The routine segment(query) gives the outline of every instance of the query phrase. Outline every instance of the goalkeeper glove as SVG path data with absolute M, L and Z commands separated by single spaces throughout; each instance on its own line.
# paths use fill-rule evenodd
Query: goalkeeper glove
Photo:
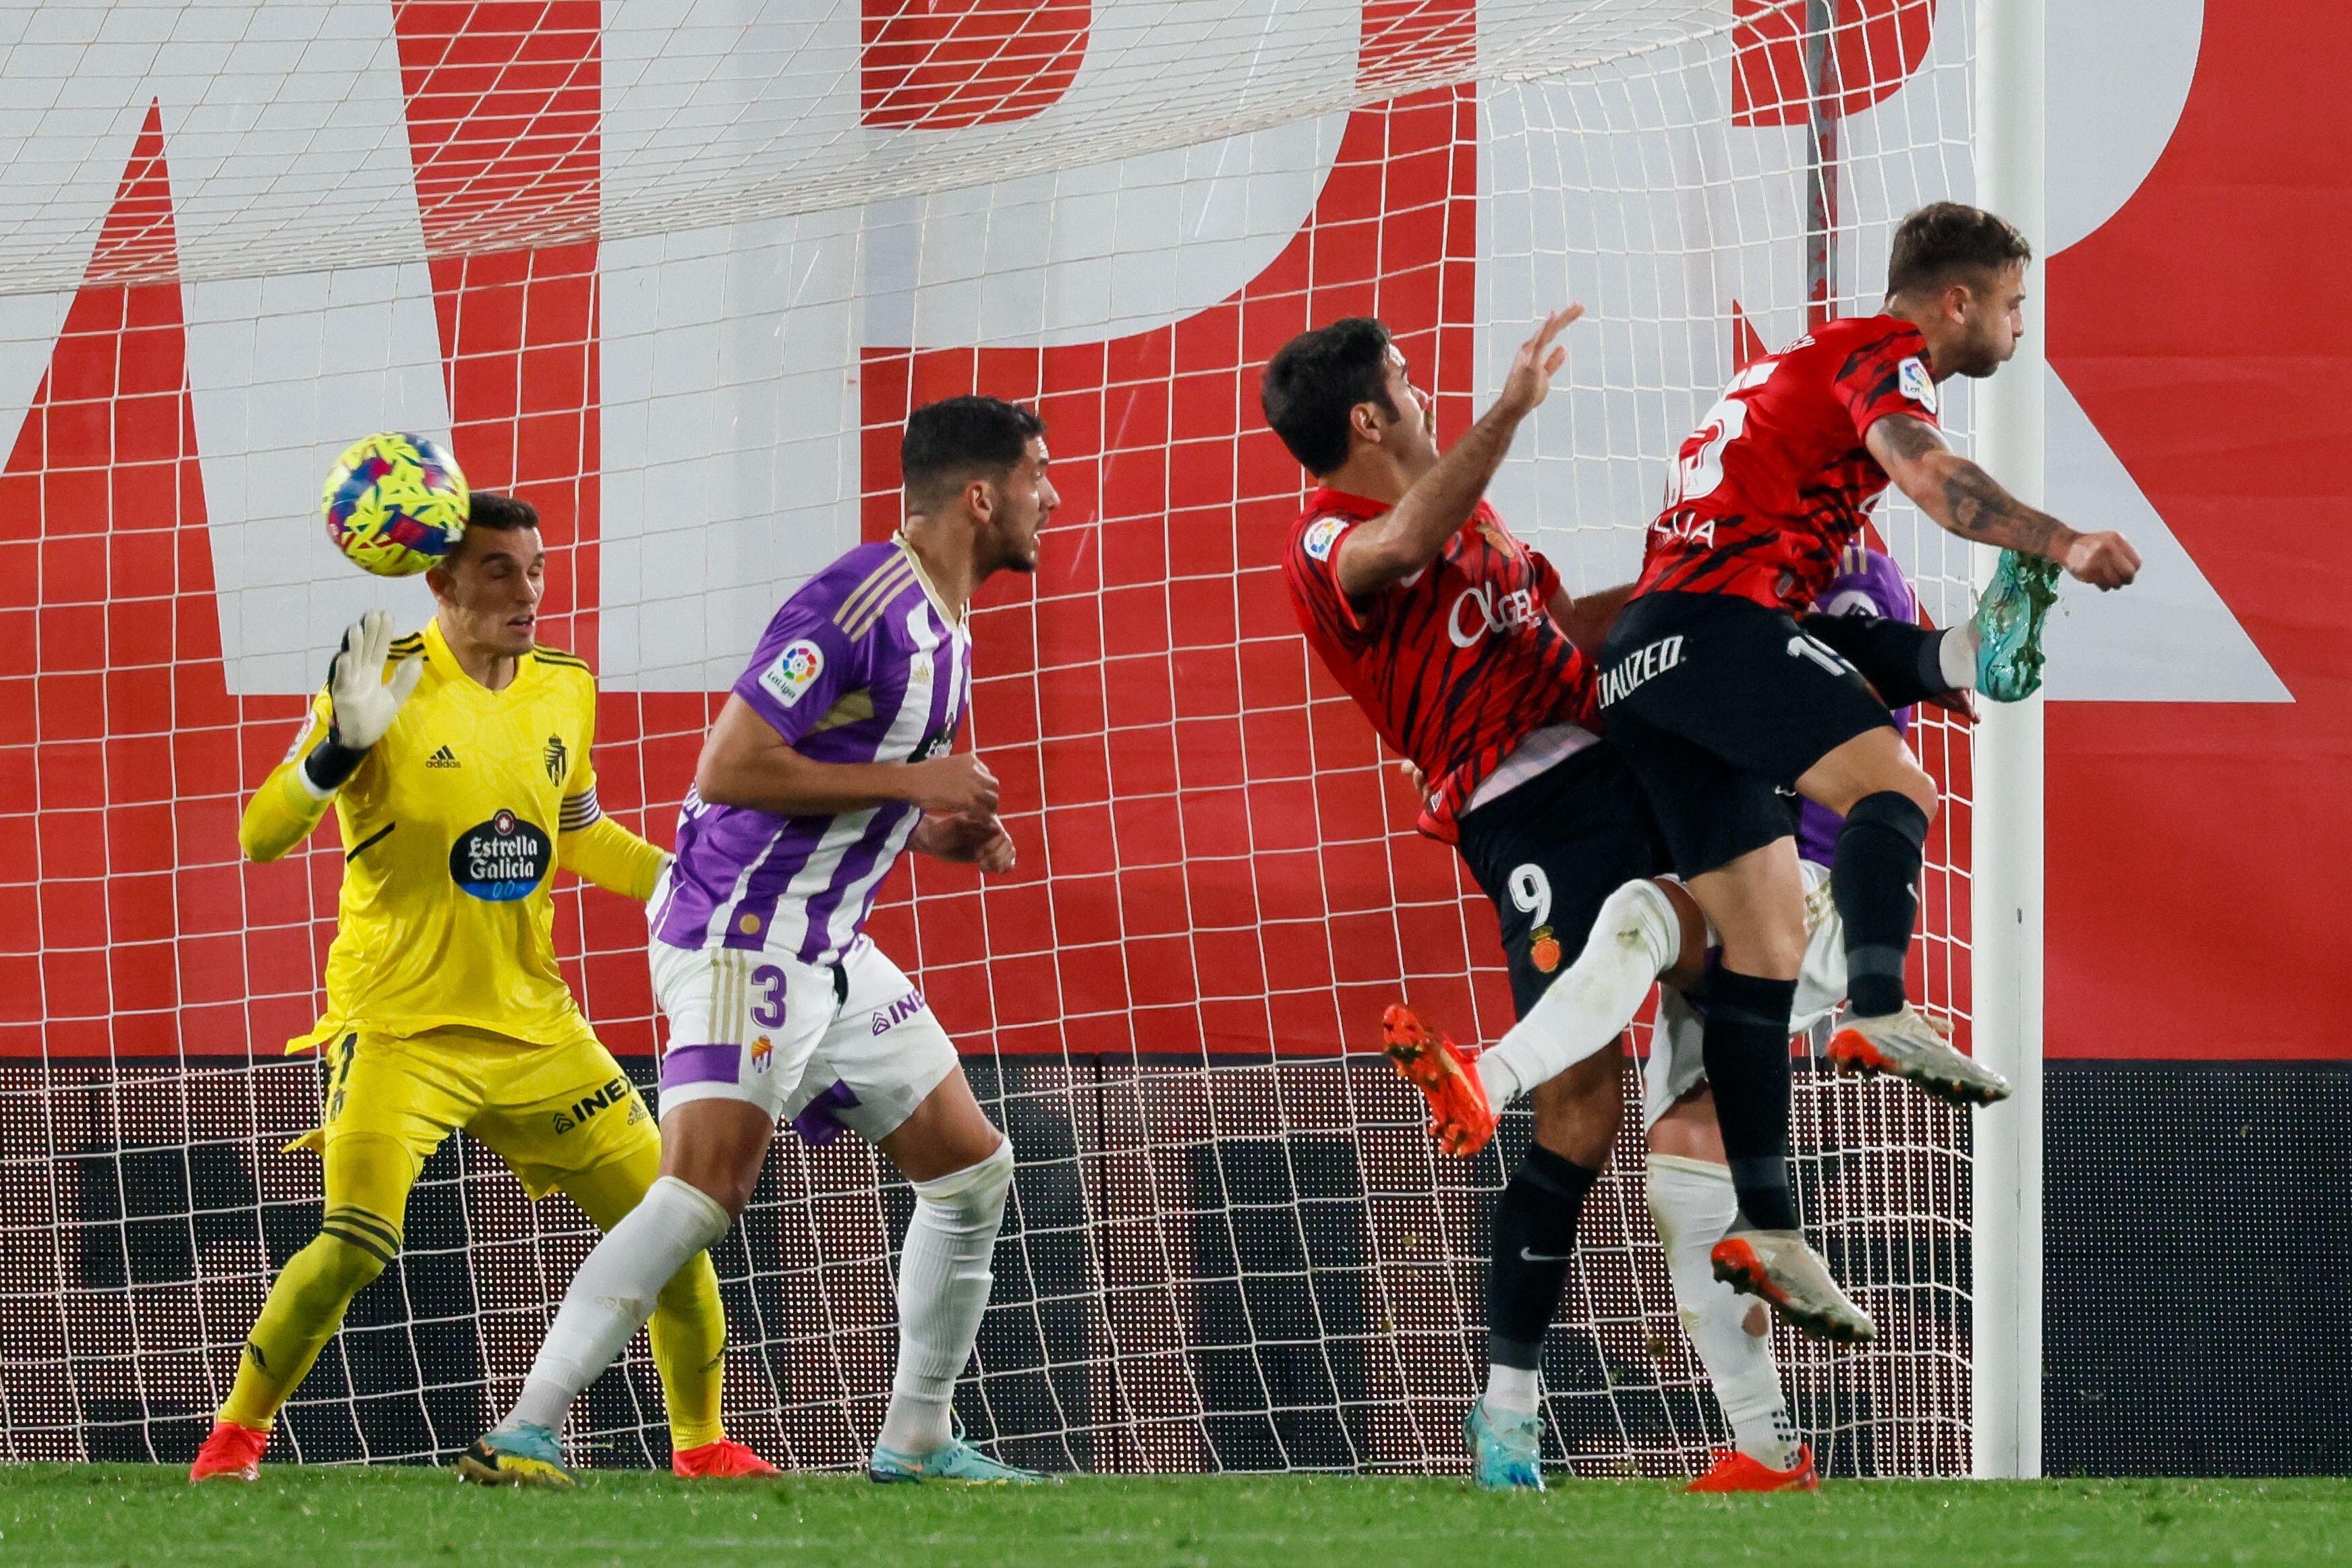
M 327 683 L 331 714 L 330 735 L 304 759 L 303 774 L 320 797 L 340 788 L 354 773 L 369 749 L 389 730 L 400 707 L 422 676 L 422 659 L 415 655 L 400 661 L 387 679 L 382 674 L 393 638 L 393 617 L 383 610 L 371 610 L 347 629 L 331 665 Z

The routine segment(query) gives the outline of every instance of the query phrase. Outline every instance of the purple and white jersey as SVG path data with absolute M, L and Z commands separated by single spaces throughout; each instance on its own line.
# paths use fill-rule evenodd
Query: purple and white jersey
M 911 551 L 896 539 L 855 548 L 798 590 L 777 612 L 733 691 L 802 755 L 823 763 L 907 763 L 948 755 L 968 706 L 971 644 L 964 627 L 950 620 Z M 680 949 L 719 946 L 781 955 L 812 966 L 836 963 L 858 938 L 881 884 L 922 816 L 913 804 L 893 803 L 832 816 L 780 816 L 741 807 L 706 804 L 690 789 L 681 810 L 674 862 L 648 907 L 654 938 Z
M 1817 612 L 1884 618 L 1916 624 L 1919 619 L 1916 593 L 1891 558 L 1856 543 L 1846 546 L 1841 553 L 1837 576 L 1827 584 L 1814 602 Z M 1797 838 L 1801 858 L 1823 865 L 1831 864 L 1843 818 L 1809 800 L 1801 801 Z M 1907 735 L 1912 711 L 1906 707 L 1892 715 L 1898 731 Z

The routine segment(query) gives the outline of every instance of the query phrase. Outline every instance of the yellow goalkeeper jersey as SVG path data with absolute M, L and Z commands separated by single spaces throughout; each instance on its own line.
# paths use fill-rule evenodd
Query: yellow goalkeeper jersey
M 425 668 L 392 727 L 333 799 L 345 854 L 337 934 L 326 964 L 327 1009 L 312 1031 L 288 1042 L 297 1051 L 353 1029 L 405 1036 L 465 1026 L 540 1045 L 594 1037 L 558 971 L 551 886 L 558 864 L 641 901 L 651 894 L 662 854 L 601 814 L 591 758 L 595 719 L 595 680 L 584 660 L 546 646 L 522 656 L 511 684 L 491 692 L 465 674 L 435 622 L 392 645 L 393 661 L 421 653 Z M 326 810 L 298 771 L 302 759 L 327 734 L 332 708 L 322 689 L 293 747 L 248 804 L 240 835 L 248 858 L 269 861 L 300 842 Z

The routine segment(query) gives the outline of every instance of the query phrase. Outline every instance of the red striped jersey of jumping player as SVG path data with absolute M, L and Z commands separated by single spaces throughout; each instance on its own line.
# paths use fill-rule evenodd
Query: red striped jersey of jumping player
M 1419 823 L 1423 831 L 1450 841 L 1455 837 L 1454 818 L 1484 779 L 1533 731 L 1565 721 L 1591 727 L 1595 713 L 1591 664 L 1553 622 L 1547 608 L 1561 583 L 1549 563 L 1511 535 L 1483 500 L 1428 569 L 1353 600 L 1340 591 L 1336 568 L 1339 542 L 1350 528 L 1390 509 L 1382 503 L 1326 488 L 1314 491 L 1291 532 L 1283 564 L 1292 601 L 1308 642 L 1391 747 L 1423 770 L 1432 793 Z
M 1731 594 L 1796 612 L 1808 606 L 1833 577 L 1843 548 L 1860 538 L 1865 515 L 1889 481 L 1863 439 L 1877 419 L 1900 413 L 1935 423 L 1939 401 L 1923 339 L 1915 325 L 1895 317 L 1882 316 L 1834 321 L 1743 370 L 1683 445 L 1669 478 L 1665 507 L 1651 528 L 1637 591 L 1671 591 Z

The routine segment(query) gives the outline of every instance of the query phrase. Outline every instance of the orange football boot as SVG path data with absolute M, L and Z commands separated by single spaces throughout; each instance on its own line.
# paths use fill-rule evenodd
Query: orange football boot
M 190 1468 L 189 1478 L 192 1482 L 217 1479 L 257 1481 L 258 1464 L 271 1437 L 268 1430 L 249 1427 L 226 1420 L 216 1420 Z
M 1711 1468 L 1684 1489 L 1688 1493 L 1763 1493 L 1785 1491 L 1817 1491 L 1821 1483 L 1808 1446 L 1799 1447 L 1797 1463 L 1787 1471 L 1773 1470 L 1756 1458 L 1736 1450 L 1717 1454 Z
M 1467 1057 L 1449 1038 L 1431 1030 L 1408 1007 L 1391 1004 L 1382 1017 L 1383 1052 L 1394 1064 L 1402 1076 L 1423 1092 L 1431 1111 L 1430 1132 L 1444 1152 L 1461 1157 L 1472 1156 L 1492 1137 L 1497 1121 Z
M 777 1475 L 776 1468 L 763 1460 L 744 1444 L 725 1438 L 683 1450 L 674 1450 L 672 1466 L 675 1476 L 686 1479 L 735 1479 Z

